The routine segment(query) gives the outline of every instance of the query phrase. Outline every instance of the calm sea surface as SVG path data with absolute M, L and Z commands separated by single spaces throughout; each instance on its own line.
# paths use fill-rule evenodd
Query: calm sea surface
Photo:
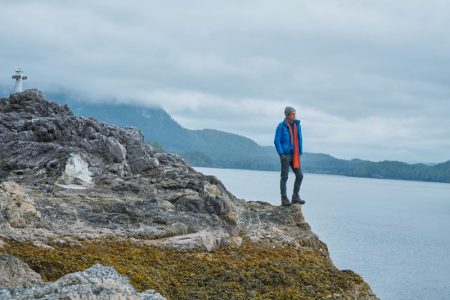
M 328 246 L 333 261 L 339 269 L 350 269 L 361 275 L 381 299 L 450 299 L 450 184 L 409 181 L 357 178 L 329 175 L 305 174 L 300 196 L 306 200 L 303 210 L 306 221 L 311 225 L 312 229 Z M 239 198 L 250 200 L 260 200 L 279 205 L 279 172 L 205 168 L 195 168 L 200 172 L 218 177 L 232 193 Z M 292 190 L 294 173 L 290 172 L 287 190 Z

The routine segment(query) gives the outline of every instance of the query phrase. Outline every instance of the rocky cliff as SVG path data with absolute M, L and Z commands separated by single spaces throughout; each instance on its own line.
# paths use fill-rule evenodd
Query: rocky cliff
M 330 259 L 326 245 L 313 233 L 304 219 L 299 204 L 288 208 L 272 206 L 263 202 L 250 202 L 235 198 L 215 177 L 198 173 L 176 155 L 158 152 L 145 143 L 140 131 L 132 127 L 119 128 L 90 119 L 76 117 L 67 106 L 61 106 L 45 99 L 39 90 L 29 90 L 0 100 L 0 235 L 2 251 L 19 257 L 48 281 L 71 272 L 81 271 L 97 262 L 114 266 L 120 272 L 129 276 L 133 285 L 140 291 L 154 288 L 167 298 L 222 298 L 226 294 L 233 298 L 256 298 L 277 297 L 347 299 L 376 299 L 369 286 L 354 272 L 336 269 Z M 36 297 L 32 292 L 22 289 L 24 299 Z M 260 279 L 261 272 L 267 275 Z M 135 293 L 131 297 L 142 297 Z

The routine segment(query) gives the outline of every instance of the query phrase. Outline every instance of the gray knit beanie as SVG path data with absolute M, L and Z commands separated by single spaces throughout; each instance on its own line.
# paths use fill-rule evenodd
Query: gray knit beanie
M 285 115 L 286 116 L 287 116 L 291 113 L 296 111 L 293 107 L 287 106 L 284 111 Z

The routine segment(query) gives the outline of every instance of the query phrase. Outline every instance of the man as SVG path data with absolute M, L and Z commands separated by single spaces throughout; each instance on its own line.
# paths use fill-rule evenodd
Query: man
M 301 170 L 300 157 L 303 153 L 302 142 L 302 133 L 300 121 L 296 119 L 296 112 L 294 108 L 288 106 L 285 109 L 285 119 L 277 125 L 274 141 L 275 147 L 280 157 L 281 169 L 280 189 L 281 193 L 281 202 L 283 206 L 289 206 L 294 203 L 304 204 L 306 202 L 300 198 L 299 194 L 300 188 L 303 178 L 303 174 Z M 286 184 L 288 179 L 289 167 L 291 167 L 295 175 L 295 180 L 292 198 L 292 204 L 287 196 L 286 189 Z

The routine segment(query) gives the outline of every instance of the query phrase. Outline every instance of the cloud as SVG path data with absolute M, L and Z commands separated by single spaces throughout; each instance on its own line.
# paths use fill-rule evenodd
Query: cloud
M 450 91 L 448 70 L 450 66 L 450 39 L 446 38 L 450 21 L 445 13 L 450 9 L 449 1 L 358 1 L 354 0 L 332 1 L 227 1 L 219 5 L 211 1 L 97 1 L 28 1 L 4 1 L 0 15 L 0 71 L 0 82 L 3 86 L 10 81 L 10 73 L 18 67 L 24 68 L 29 78 L 26 87 L 38 87 L 44 90 L 63 88 L 83 93 L 93 99 L 116 98 L 123 102 L 162 106 L 183 125 L 192 128 L 214 128 L 246 135 L 264 145 L 272 145 L 274 127 L 281 120 L 284 106 L 289 104 L 297 108 L 303 123 L 308 151 L 328 153 L 346 158 L 358 157 L 378 160 L 393 159 L 412 161 L 442 161 L 450 159 L 450 139 Z

